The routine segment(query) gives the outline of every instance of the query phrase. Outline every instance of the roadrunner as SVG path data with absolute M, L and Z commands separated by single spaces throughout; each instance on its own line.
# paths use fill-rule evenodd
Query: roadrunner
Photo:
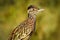
M 28 17 L 27 20 L 26 20 L 19 25 L 14 29 L 10 35 L 9 39 L 7 40 L 29 40 L 35 29 L 36 19 L 36 15 L 39 11 L 43 11 L 45 9 L 40 9 L 32 5 L 31 4 L 28 8 L 27 13 L 28 13 Z

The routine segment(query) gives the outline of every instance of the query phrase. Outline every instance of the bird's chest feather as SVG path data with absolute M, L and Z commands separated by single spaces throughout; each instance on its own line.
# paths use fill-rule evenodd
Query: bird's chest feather
M 28 19 L 28 24 L 29 26 L 33 26 L 34 24 L 34 19 Z
M 35 16 L 29 14 L 28 23 L 29 26 L 34 26 L 36 20 Z

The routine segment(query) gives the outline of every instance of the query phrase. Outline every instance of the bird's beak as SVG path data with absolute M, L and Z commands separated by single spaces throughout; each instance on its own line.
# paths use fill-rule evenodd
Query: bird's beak
M 38 12 L 41 12 L 45 10 L 46 9 L 39 9 Z
M 40 12 L 44 11 L 46 9 L 39 9 L 37 13 L 34 15 L 36 15 Z

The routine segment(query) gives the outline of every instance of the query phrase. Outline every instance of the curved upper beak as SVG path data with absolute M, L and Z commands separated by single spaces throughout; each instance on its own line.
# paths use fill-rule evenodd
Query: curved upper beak
M 36 16 L 38 13 L 44 11 L 46 9 L 39 9 L 36 15 L 35 13 Z
M 44 11 L 46 9 L 39 9 L 36 15 L 40 12 Z

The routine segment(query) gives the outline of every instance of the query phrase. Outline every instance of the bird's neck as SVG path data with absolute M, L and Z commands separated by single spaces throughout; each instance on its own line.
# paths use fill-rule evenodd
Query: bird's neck
M 28 14 L 28 21 L 30 24 L 31 26 L 33 24 L 34 29 L 33 30 L 35 31 L 36 20 L 36 16 L 31 14 Z
M 32 19 L 32 18 L 36 20 L 36 15 L 30 14 L 28 14 L 28 18 Z

